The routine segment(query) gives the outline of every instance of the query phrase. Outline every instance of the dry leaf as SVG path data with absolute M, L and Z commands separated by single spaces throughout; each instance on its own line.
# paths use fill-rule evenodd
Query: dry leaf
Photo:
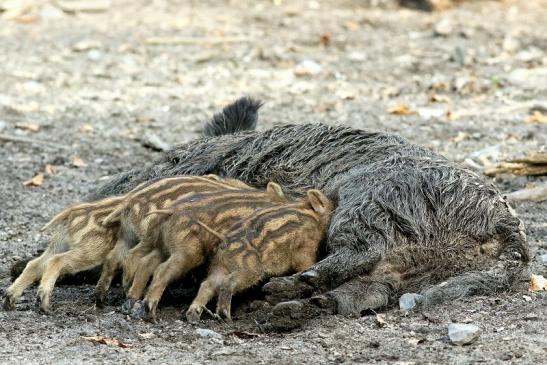
M 44 175 L 41 173 L 39 173 L 31 179 L 24 182 L 23 181 L 24 186 L 41 186 L 43 183 L 44 179 Z
M 350 20 L 349 20 L 344 23 L 344 27 L 349 31 L 356 31 L 359 29 L 359 25 L 356 21 Z
M 446 10 L 454 6 L 454 3 L 458 2 L 457 1 L 451 0 L 430 0 L 431 5 L 433 10 L 437 11 L 441 11 Z
M 89 12 L 102 12 L 106 11 L 110 8 L 111 4 L 111 0 L 74 0 L 70 1 L 64 0 L 56 0 L 55 5 L 64 11 L 68 13 Z
M 285 15 L 288 17 L 294 17 L 302 15 L 303 12 L 301 8 L 294 6 L 287 6 L 284 10 Z
M 435 82 L 429 86 L 430 91 L 431 90 L 438 91 L 449 91 L 450 89 L 450 85 L 446 82 Z
M 20 104 L 10 106 L 17 111 L 21 113 L 32 112 L 38 111 L 40 108 L 39 104 L 35 101 L 30 102 L 25 104 Z
M 71 159 L 71 164 L 75 167 L 84 167 L 88 165 L 79 157 L 76 156 Z
M 460 112 L 455 112 L 447 109 L 446 116 L 447 121 L 451 121 L 459 119 L 462 116 Z
M 58 166 L 47 164 L 46 163 L 44 170 L 45 173 L 49 175 L 53 175 L 57 172 Z
M 90 133 L 94 132 L 94 127 L 92 125 L 88 124 L 85 124 L 80 127 L 80 132 L 85 133 Z
M 468 137 L 468 134 L 464 132 L 460 131 L 459 131 L 456 137 L 451 138 L 451 141 L 456 142 L 460 142 L 464 140 Z
M 18 22 L 22 23 L 26 23 L 31 22 L 39 18 L 36 13 L 36 7 L 33 1 L 21 0 L 16 1 L 0 1 L 0 9 L 2 12 L 1 16 L 5 19 L 12 19 Z
M 409 106 L 405 104 L 397 104 L 387 109 L 388 114 L 405 115 L 413 114 L 416 113 L 412 110 L 411 110 Z
M 540 111 L 536 111 L 538 110 L 534 111 L 533 110 L 532 114 L 528 115 L 525 120 L 526 123 L 547 123 L 547 115 L 544 114 Z
M 387 326 L 387 322 L 385 318 L 385 314 L 376 314 L 376 323 L 378 326 L 379 327 L 385 327 Z
M 330 45 L 332 41 L 332 37 L 331 33 L 327 32 L 325 32 L 320 35 L 320 43 L 326 46 Z
M 81 336 L 82 339 L 89 341 L 94 342 L 98 344 L 102 344 L 123 348 L 128 348 L 129 346 L 130 345 L 124 343 L 117 339 L 111 337 L 101 336 Z
M 547 290 L 547 279 L 541 275 L 530 274 L 529 288 L 529 292 L 534 292 L 538 291 Z
M 15 128 L 27 130 L 34 132 L 36 132 L 40 129 L 40 125 L 33 123 L 24 122 L 20 122 L 15 124 Z
M 451 102 L 451 100 L 448 96 L 444 95 L 434 94 L 435 95 L 431 95 L 429 100 L 432 102 L 436 102 L 449 103 Z

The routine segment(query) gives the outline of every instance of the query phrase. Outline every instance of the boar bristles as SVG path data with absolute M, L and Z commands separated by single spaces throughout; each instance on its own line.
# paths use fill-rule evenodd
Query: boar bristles
M 157 210 L 153 210 L 144 215 L 145 217 L 148 216 L 152 215 L 157 214 L 171 215 L 174 214 L 175 210 L 173 209 L 159 209 Z
M 102 224 L 104 226 L 111 225 L 111 224 L 119 222 L 121 218 L 121 214 L 125 208 L 125 204 L 120 204 L 120 206 L 115 209 L 108 215 L 103 219 Z
M 216 231 L 211 228 L 206 224 L 198 219 L 192 217 L 192 220 L 203 228 L 223 242 L 226 242 L 226 237 L 220 233 Z
M 42 232 L 46 230 L 51 226 L 66 218 L 70 212 L 70 210 L 69 209 L 65 209 L 54 217 L 39 230 Z

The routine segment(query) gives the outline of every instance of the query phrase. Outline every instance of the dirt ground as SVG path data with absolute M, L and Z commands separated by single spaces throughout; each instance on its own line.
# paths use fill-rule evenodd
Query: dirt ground
M 0 16 L 0 289 L 9 285 L 9 267 L 20 258 L 34 253 L 48 239 L 38 228 L 65 206 L 80 199 L 110 176 L 154 159 L 159 154 L 142 144 L 153 135 L 170 145 L 198 137 L 204 121 L 227 103 L 246 93 L 267 102 L 260 113 L 259 130 L 286 123 L 320 122 L 394 132 L 472 167 L 546 145 L 547 124 L 525 122 L 533 107 L 547 107 L 547 1 L 471 1 L 443 12 L 427 13 L 401 9 L 386 1 L 143 1 L 118 0 L 104 12 L 67 14 L 41 1 L 33 12 L 10 19 Z M 310 320 L 297 329 L 282 333 L 268 333 L 241 309 L 233 325 L 205 321 L 195 327 L 180 319 L 180 309 L 188 303 L 162 306 L 157 325 L 131 320 L 116 310 L 121 300 L 120 288 L 113 288 L 110 305 L 101 311 L 92 307 L 93 285 L 61 286 L 54 291 L 54 313 L 46 317 L 35 312 L 35 288 L 27 291 L 14 312 L 0 312 L 0 363 L 87 363 L 216 363 L 239 364 L 270 363 L 395 363 L 400 364 L 547 363 L 547 293 L 529 293 L 524 290 L 495 297 L 474 297 L 404 316 L 397 309 L 385 310 L 387 326 L 377 326 L 374 313 L 355 318 L 331 316 Z M 514 207 L 525 223 L 532 254 L 531 272 L 547 276 L 547 266 L 538 258 L 547 252 L 547 203 L 520 202 Z M 446 326 L 452 322 L 467 322 L 479 325 L 483 333 L 476 343 L 460 348 L 449 343 Z M 493 180 L 503 192 L 511 192 L 547 179 L 503 175 Z M 126 348 L 94 343 L 81 336 L 110 336 L 130 345 Z M 56 166 L 37 187 L 22 184 L 47 169 L 47 164 Z M 196 328 L 215 330 L 213 337 L 200 337 Z M 399 109 L 404 114 L 389 114 L 389 108 Z

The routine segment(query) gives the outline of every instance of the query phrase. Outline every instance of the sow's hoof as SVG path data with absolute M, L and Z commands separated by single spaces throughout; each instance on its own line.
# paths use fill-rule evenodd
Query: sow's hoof
M 336 301 L 332 298 L 325 296 L 318 296 L 310 299 L 302 300 L 295 300 L 279 303 L 273 307 L 272 312 L 275 317 L 284 317 L 292 319 L 308 319 L 317 317 L 323 315 L 336 314 Z
M 262 330 L 266 332 L 281 333 L 290 332 L 305 325 L 310 319 L 335 313 L 335 303 L 334 299 L 313 297 L 315 298 L 300 300 L 293 300 L 279 303 L 269 310 L 267 314 L 259 316 L 261 322 L 257 322 Z
M 295 276 L 285 277 L 273 278 L 263 286 L 263 290 L 266 294 L 266 300 L 272 304 L 308 297 L 313 293 L 314 287 L 300 279 L 300 276 L 293 275 Z

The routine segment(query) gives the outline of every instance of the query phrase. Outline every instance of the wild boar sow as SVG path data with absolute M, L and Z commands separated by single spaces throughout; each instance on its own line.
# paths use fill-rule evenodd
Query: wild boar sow
M 196 323 L 206 305 L 216 294 L 218 297 L 216 314 L 231 321 L 231 299 L 233 294 L 248 288 L 269 277 L 307 269 L 315 262 L 319 246 L 324 237 L 329 216 L 332 210 L 332 202 L 318 190 L 309 190 L 306 196 L 293 203 L 282 204 L 257 211 L 251 218 L 241 221 L 232 226 L 225 235 L 217 232 L 199 220 L 200 225 L 217 237 L 221 242 L 211 262 L 208 277 L 201 285 L 198 294 L 186 314 L 188 321 Z

